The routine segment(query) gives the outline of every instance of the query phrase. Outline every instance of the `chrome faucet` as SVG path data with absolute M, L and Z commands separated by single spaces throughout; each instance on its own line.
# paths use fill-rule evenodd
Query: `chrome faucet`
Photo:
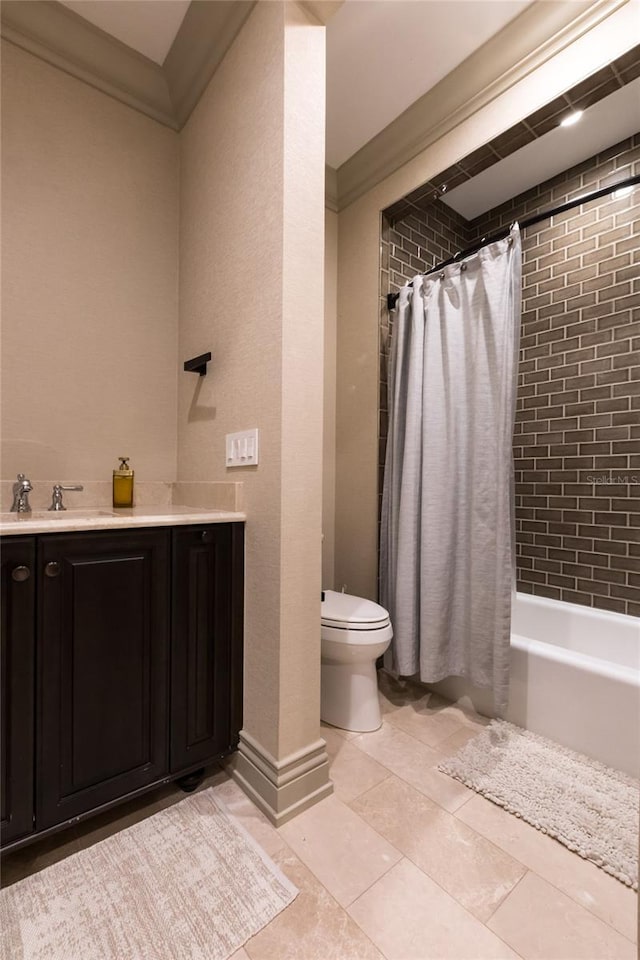
M 33 489 L 31 482 L 23 473 L 17 474 L 17 481 L 13 486 L 13 493 L 14 499 L 11 508 L 11 512 L 23 513 L 27 513 L 31 512 L 31 507 L 29 503 L 28 495 Z
M 83 491 L 83 485 L 68 485 L 54 484 L 52 492 L 52 502 L 49 511 L 63 511 L 67 509 L 63 503 L 63 491 Z

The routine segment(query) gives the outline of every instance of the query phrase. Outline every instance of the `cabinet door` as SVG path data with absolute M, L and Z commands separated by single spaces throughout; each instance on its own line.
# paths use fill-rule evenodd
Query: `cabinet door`
M 3 540 L 1 567 L 1 700 L 2 714 L 0 720 L 2 798 L 1 803 L 1 841 L 3 845 L 33 832 L 34 718 L 35 607 L 35 540 L 31 538 L 11 538 Z
M 195 527 L 174 528 L 173 535 L 172 670 L 171 726 L 171 770 L 175 773 L 215 759 L 236 746 L 242 719 L 242 627 L 243 605 L 243 524 L 232 523 Z
M 37 823 L 40 830 L 137 790 L 162 777 L 168 770 L 167 728 L 169 591 L 168 574 L 169 534 L 163 529 L 41 536 L 38 555 L 40 624 L 38 633 L 39 693 L 37 787 Z

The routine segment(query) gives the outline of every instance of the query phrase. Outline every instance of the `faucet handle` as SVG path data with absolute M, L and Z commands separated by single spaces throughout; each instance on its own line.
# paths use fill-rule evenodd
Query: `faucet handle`
M 70 485 L 54 484 L 52 492 L 52 502 L 49 508 L 49 511 L 63 511 L 67 509 L 63 503 L 63 491 L 83 491 L 83 485 Z

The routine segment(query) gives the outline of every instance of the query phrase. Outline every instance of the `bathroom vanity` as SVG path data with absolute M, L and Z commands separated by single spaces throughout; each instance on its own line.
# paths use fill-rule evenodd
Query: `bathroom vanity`
M 180 780 L 188 789 L 199 770 L 236 749 L 242 717 L 244 514 L 170 507 L 166 511 L 135 509 L 113 517 L 106 512 L 8 519 L 1 527 L 2 647 L 2 785 L 1 836 L 3 849 L 14 848 L 167 781 Z

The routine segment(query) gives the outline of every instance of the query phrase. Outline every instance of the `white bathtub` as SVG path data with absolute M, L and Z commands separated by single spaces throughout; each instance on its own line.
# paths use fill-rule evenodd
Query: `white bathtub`
M 640 776 L 640 619 L 525 594 L 516 594 L 512 615 L 510 702 L 505 719 L 634 776 Z M 472 690 L 459 678 L 449 678 L 431 687 L 454 700 L 467 695 L 479 712 L 492 716 L 492 700 L 486 691 Z

